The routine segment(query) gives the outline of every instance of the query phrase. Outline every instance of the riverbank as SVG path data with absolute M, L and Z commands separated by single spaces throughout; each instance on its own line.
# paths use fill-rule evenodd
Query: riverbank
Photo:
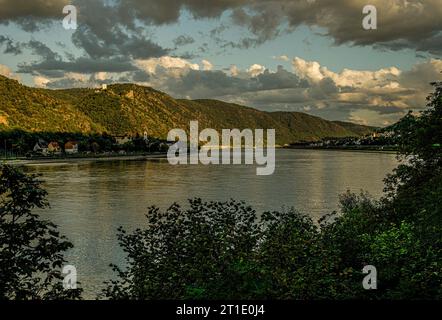
M 387 147 L 367 146 L 328 146 L 324 147 L 316 146 L 288 146 L 283 148 L 287 149 L 291 149 L 310 150 L 318 150 L 341 151 L 364 152 L 375 153 L 397 153 L 397 149 L 393 147 L 385 146 Z
M 132 155 L 96 156 L 89 157 L 79 156 L 59 157 L 45 158 L 23 159 L 5 160 L 1 160 L 3 163 L 15 165 L 37 165 L 50 164 L 69 163 L 76 162 L 74 163 L 85 162 L 93 162 L 116 161 L 140 161 L 152 159 L 166 159 L 167 155 L 166 153 L 153 153 L 151 154 Z

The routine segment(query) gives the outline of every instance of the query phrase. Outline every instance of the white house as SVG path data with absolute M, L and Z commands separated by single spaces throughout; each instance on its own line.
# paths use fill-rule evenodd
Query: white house
M 39 139 L 37 143 L 35 145 L 33 149 L 34 152 L 37 153 L 45 155 L 47 155 L 48 151 L 48 143 L 43 140 L 44 139 Z
M 123 145 L 127 143 L 128 142 L 132 141 L 132 138 L 128 136 L 113 136 L 113 138 L 117 141 L 115 142 L 119 145 Z

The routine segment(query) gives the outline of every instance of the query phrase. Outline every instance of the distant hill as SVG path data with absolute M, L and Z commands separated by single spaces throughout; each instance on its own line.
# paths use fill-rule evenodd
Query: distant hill
M 120 84 L 110 85 L 107 90 L 89 89 L 48 90 L 27 87 L 13 80 L 0 76 L 0 130 L 19 129 L 35 132 L 79 132 L 83 133 L 96 132 L 117 135 L 142 133 L 146 131 L 149 135 L 164 139 L 172 128 L 188 128 L 190 120 L 198 120 L 201 128 L 213 128 L 218 130 L 225 128 L 276 129 L 277 143 L 284 144 L 307 140 L 311 141 L 327 137 L 359 136 L 372 132 L 373 128 L 350 123 L 329 121 L 303 113 L 293 112 L 265 112 L 247 107 L 215 100 L 189 100 L 175 99 L 164 93 L 151 88 L 130 84 Z
M 366 126 L 353 123 L 349 122 L 339 121 L 332 121 L 335 123 L 359 135 L 366 135 L 371 133 L 375 131 L 380 129 L 381 128 L 370 126 Z

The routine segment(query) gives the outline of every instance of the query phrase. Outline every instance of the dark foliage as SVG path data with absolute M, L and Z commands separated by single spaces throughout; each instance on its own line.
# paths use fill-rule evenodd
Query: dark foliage
M 62 286 L 62 278 L 61 269 L 64 263 L 63 253 L 73 245 L 58 233 L 56 225 L 48 221 L 41 220 L 34 210 L 47 207 L 46 192 L 40 187 L 40 183 L 35 176 L 30 176 L 15 168 L 4 164 L 0 169 L 0 299 L 32 300 L 43 299 L 74 299 L 80 296 L 81 290 L 64 290 Z

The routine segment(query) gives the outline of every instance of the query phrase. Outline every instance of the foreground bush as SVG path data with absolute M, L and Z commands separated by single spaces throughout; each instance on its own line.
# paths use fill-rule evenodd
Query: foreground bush
M 55 225 L 48 221 L 41 220 L 34 211 L 48 206 L 46 199 L 46 192 L 40 187 L 40 183 L 35 176 L 26 175 L 21 170 L 4 164 L 0 169 L 0 300 L 7 299 L 26 300 L 49 299 L 77 299 L 82 291 L 78 290 L 63 290 L 61 269 L 64 263 L 63 254 L 67 249 L 71 248 L 72 244 L 59 234 Z
M 241 203 L 232 202 L 226 203 L 204 203 L 198 199 L 191 201 L 189 209 L 184 209 L 175 204 L 163 213 L 157 208 L 151 208 L 146 216 L 148 225 L 145 230 L 137 230 L 132 234 L 127 234 L 121 229 L 119 236 L 120 241 L 128 256 L 129 270 L 124 272 L 115 267 L 121 279 L 109 287 L 107 293 L 108 297 L 147 299 L 174 299 L 195 297 L 228 298 L 239 298 L 249 293 L 253 288 L 249 287 L 255 277 L 252 270 L 254 266 L 247 263 L 254 261 L 255 250 L 259 232 L 255 211 Z
M 429 244 L 418 240 L 426 235 L 418 234 L 414 225 L 408 222 L 385 225 L 375 222 L 379 205 L 362 196 L 347 194 L 342 199 L 344 214 L 318 226 L 308 218 L 293 210 L 264 213 L 261 217 L 251 208 L 240 202 L 203 202 L 199 199 L 191 200 L 189 208 L 185 209 L 175 204 L 163 213 L 157 208 L 151 208 L 147 216 L 147 227 L 128 234 L 121 228 L 119 236 L 120 242 L 127 253 L 127 267 L 124 271 L 115 266 L 119 279 L 110 283 L 105 291 L 106 298 L 117 299 L 326 299 L 434 299 L 440 297 L 440 249 L 437 243 Z M 362 268 L 367 265 L 375 265 L 378 270 L 378 290 L 365 291 L 362 286 L 363 275 Z

